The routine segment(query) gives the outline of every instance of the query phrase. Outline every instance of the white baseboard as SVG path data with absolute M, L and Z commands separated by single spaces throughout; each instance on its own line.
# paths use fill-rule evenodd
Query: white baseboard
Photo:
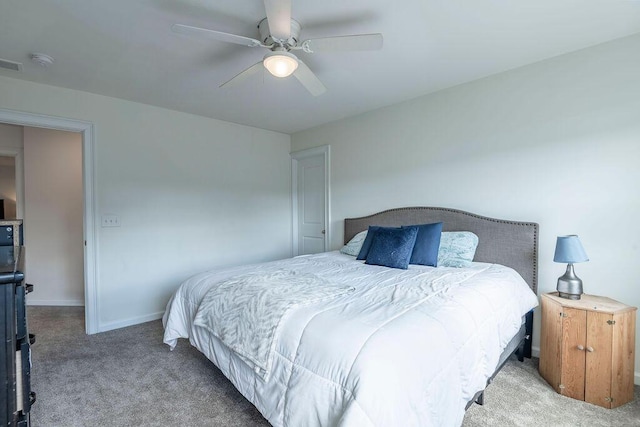
M 163 315 L 164 311 L 153 313 L 147 315 L 130 318 L 128 319 L 110 322 L 99 323 L 97 332 L 104 332 L 125 327 L 160 319 Z M 78 300 L 36 300 L 27 298 L 27 306 L 84 306 L 84 301 Z
M 640 385 L 640 372 L 636 372 L 638 371 L 634 372 L 634 384 L 636 385 Z M 540 353 L 540 348 L 538 347 L 532 347 L 532 356 L 535 357 L 539 357 Z
M 26 305 L 29 306 L 84 306 L 84 300 L 39 300 L 28 297 L 26 299 Z
M 532 356 L 538 358 L 539 358 L 540 354 L 540 348 L 535 346 L 532 346 Z
M 161 319 L 165 311 L 160 311 L 162 312 L 158 312 L 142 316 L 135 317 L 123 320 L 108 322 L 101 322 L 98 326 L 98 332 L 104 332 L 125 327 L 139 324 L 160 319 Z

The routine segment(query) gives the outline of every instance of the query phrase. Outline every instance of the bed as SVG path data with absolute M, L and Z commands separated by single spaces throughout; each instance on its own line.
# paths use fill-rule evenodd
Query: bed
M 165 343 L 173 348 L 179 338 L 184 338 L 206 355 L 273 426 L 459 426 L 470 403 L 482 403 L 483 391 L 511 354 L 530 358 L 532 310 L 536 305 L 538 228 L 536 223 L 493 219 L 453 209 L 420 207 L 387 210 L 367 217 L 345 219 L 344 244 L 372 225 L 396 227 L 441 222 L 444 232 L 469 231 L 479 237 L 473 263 L 466 268 L 432 267 L 412 264 L 406 271 L 368 264 L 336 251 L 247 266 L 215 270 L 196 275 L 183 282 L 169 302 L 163 319 Z M 257 304 L 247 290 L 265 294 Z M 280 286 L 260 287 L 267 278 Z M 289 298 L 280 302 L 277 288 Z

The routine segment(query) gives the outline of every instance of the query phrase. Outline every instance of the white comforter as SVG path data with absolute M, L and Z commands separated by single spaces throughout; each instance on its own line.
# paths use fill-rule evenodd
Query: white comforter
M 406 271 L 365 264 L 339 252 L 330 252 L 268 263 L 207 272 L 194 276 L 183 283 L 171 299 L 163 319 L 165 327 L 164 342 L 173 348 L 178 338 L 186 338 L 216 364 L 246 398 L 251 401 L 273 426 L 460 426 L 466 403 L 482 388 L 495 369 L 501 352 L 520 327 L 522 316 L 537 305 L 537 298 L 518 274 L 507 267 L 492 264 L 476 263 L 465 269 L 412 266 Z M 265 381 L 238 356 L 204 328 L 194 325 L 193 320 L 206 293 L 215 284 L 239 274 L 276 271 L 284 269 L 314 274 L 330 281 L 355 287 L 355 291 L 330 300 L 297 308 L 289 312 L 279 330 L 269 379 Z
M 217 283 L 206 293 L 199 306 L 193 324 L 205 328 L 243 359 L 263 380 L 267 381 L 274 356 L 276 340 L 280 328 L 286 315 L 295 308 L 325 301 L 355 290 L 354 287 L 332 283 L 313 274 L 299 272 L 291 270 L 278 270 L 273 272 L 245 274 Z

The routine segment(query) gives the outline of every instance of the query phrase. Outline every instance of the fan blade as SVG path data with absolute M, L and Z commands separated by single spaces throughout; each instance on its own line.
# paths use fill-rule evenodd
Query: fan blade
M 326 88 L 323 84 L 304 62 L 298 59 L 298 66 L 296 70 L 293 74 L 308 91 L 314 96 L 318 96 L 326 92 Z
M 270 32 L 272 37 L 284 41 L 288 40 L 291 35 L 291 0 L 264 0 L 264 3 Z
M 308 53 L 313 53 L 319 51 L 346 51 L 369 50 L 378 50 L 382 48 L 383 44 L 383 36 L 379 33 L 367 34 L 340 36 L 312 39 L 302 42 L 302 49 Z
M 179 24 L 174 24 L 172 27 L 172 31 L 179 34 L 194 35 L 200 37 L 204 37 L 219 41 L 253 47 L 263 46 L 261 42 L 255 39 L 223 32 Z
M 259 61 L 253 65 L 238 74 L 229 80 L 219 86 L 220 88 L 225 87 L 231 87 L 235 86 L 258 72 L 263 69 L 263 62 Z

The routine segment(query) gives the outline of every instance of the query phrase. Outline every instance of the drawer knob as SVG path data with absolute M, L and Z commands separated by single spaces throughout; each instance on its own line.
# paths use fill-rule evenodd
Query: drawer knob
M 588 346 L 587 348 L 586 346 L 586 350 L 589 352 L 594 352 L 594 349 L 592 347 Z
M 583 351 L 585 350 L 585 347 L 582 345 L 578 345 L 577 348 L 578 350 Z

